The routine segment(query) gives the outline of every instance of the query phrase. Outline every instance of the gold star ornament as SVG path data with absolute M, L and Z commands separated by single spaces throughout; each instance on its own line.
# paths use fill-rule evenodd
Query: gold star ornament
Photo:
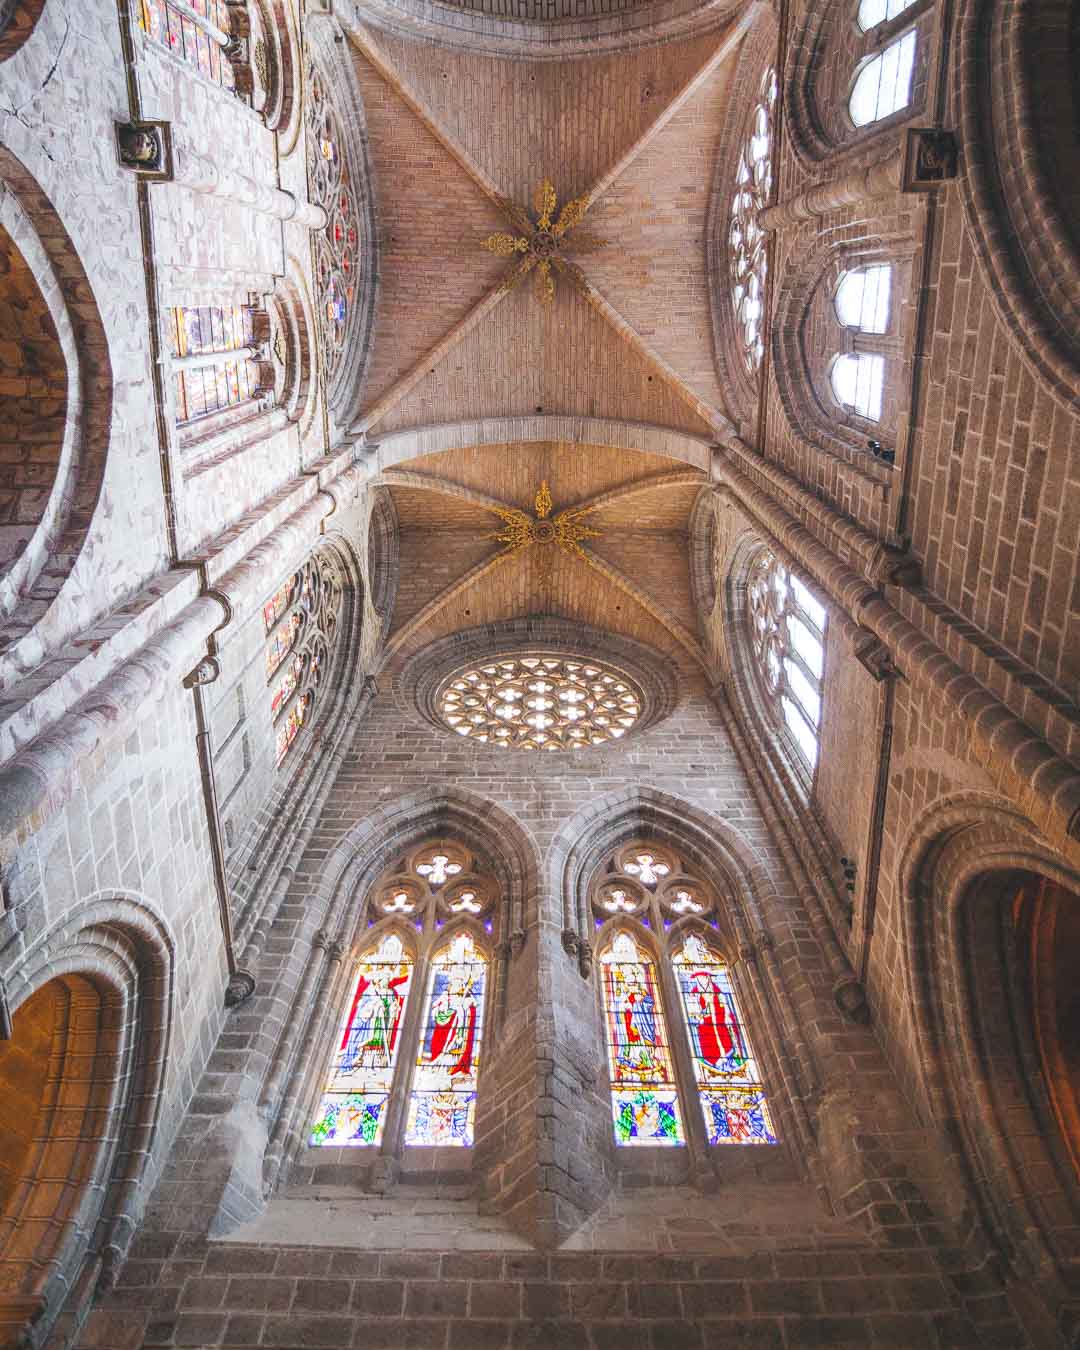
M 589 196 L 583 196 L 566 202 L 556 218 L 559 198 L 550 180 L 544 179 L 534 192 L 533 205 L 534 221 L 526 211 L 507 199 L 498 202 L 517 233 L 500 232 L 489 235 L 480 246 L 498 256 L 520 258 L 504 277 L 501 289 L 506 292 L 512 289 L 530 272 L 534 272 L 534 290 L 541 303 L 550 304 L 554 297 L 553 269 L 560 271 L 580 288 L 583 282 L 581 271 L 566 254 L 595 252 L 607 242 L 593 233 L 576 229 L 590 206 Z

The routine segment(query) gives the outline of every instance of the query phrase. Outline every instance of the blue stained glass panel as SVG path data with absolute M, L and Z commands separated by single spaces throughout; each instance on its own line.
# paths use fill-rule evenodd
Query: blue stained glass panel
M 778 1141 L 773 1131 L 763 1089 L 756 1087 L 701 1092 L 709 1144 L 774 1144 Z
M 621 1145 L 678 1146 L 684 1142 L 676 1095 L 674 1091 L 644 1091 L 612 1093 L 614 1129 L 617 1143 Z

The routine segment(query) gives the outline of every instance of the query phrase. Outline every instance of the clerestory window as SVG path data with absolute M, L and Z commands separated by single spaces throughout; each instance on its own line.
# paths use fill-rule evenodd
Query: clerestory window
M 749 374 L 756 374 L 764 355 L 765 289 L 767 274 L 766 236 L 757 221 L 759 213 L 769 204 L 772 182 L 772 152 L 774 108 L 777 94 L 777 75 L 770 67 L 764 72 L 750 126 L 739 156 L 728 241 L 731 272 L 731 295 L 744 363 Z
M 841 407 L 871 421 L 877 421 L 881 419 L 884 385 L 885 363 L 883 356 L 871 352 L 839 355 L 834 361 L 830 374 L 830 383 L 834 396 Z
M 838 320 L 845 327 L 872 334 L 884 334 L 889 326 L 892 268 L 889 264 L 874 264 L 853 269 L 844 273 L 837 287 L 834 301 Z
M 265 347 L 270 331 L 268 313 L 257 305 L 183 306 L 169 309 L 168 327 L 177 425 L 186 427 L 212 415 L 232 409 L 258 410 L 264 397 L 273 391 L 274 378 L 272 363 L 267 359 Z
M 228 52 L 231 39 L 227 0 L 138 0 L 136 10 L 139 26 L 151 38 L 197 69 L 205 78 L 229 90 L 235 90 L 235 78 Z
M 310 725 L 338 637 L 343 596 L 341 571 L 331 552 L 325 550 L 317 554 L 276 590 L 263 607 L 263 620 L 266 637 L 264 661 L 269 694 L 269 714 L 274 727 L 275 761 L 280 766 L 304 727 Z
M 701 1120 L 706 1145 L 777 1143 L 758 1066 L 752 1051 L 728 965 L 710 928 L 715 926 L 716 897 L 711 888 L 687 873 L 671 850 L 646 840 L 622 848 L 612 855 L 593 890 L 592 905 L 600 935 L 599 968 L 615 1144 L 632 1147 L 679 1147 Z
M 353 969 L 324 1088 L 311 1130 L 310 1146 L 393 1147 L 399 1146 L 470 1147 L 473 1143 L 489 969 L 488 943 L 496 894 L 495 881 L 477 869 L 475 857 L 456 843 L 435 840 L 396 863 L 376 886 L 369 906 L 369 936 Z
M 848 102 L 849 113 L 854 126 L 861 128 L 882 120 L 907 107 L 911 100 L 913 76 L 915 67 L 917 32 L 913 29 L 895 40 L 861 66 L 854 80 Z
M 748 582 L 748 603 L 756 678 L 772 721 L 786 728 L 807 768 L 812 771 L 817 763 L 822 704 L 826 611 L 800 580 L 787 570 L 772 553 L 764 549 L 751 566 Z

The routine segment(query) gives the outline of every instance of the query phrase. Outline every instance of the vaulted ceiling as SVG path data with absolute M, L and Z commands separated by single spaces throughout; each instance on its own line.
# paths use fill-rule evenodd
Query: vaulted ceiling
M 355 433 L 369 443 L 416 444 L 379 480 L 393 495 L 401 534 L 401 583 L 389 636 L 389 660 L 395 664 L 436 637 L 483 623 L 541 613 L 573 618 L 647 642 L 690 669 L 702 663 L 690 588 L 687 539 L 689 513 L 705 481 L 705 452 L 674 459 L 652 452 L 645 428 L 663 428 L 702 449 L 730 424 L 715 361 L 706 242 L 717 156 L 747 11 L 723 28 L 676 42 L 569 61 L 514 60 L 426 43 L 382 30 L 353 26 L 353 60 L 364 106 L 379 228 L 379 298 L 372 349 Z M 449 438 L 458 448 L 412 457 L 431 443 L 429 429 L 483 421 L 523 427 L 517 436 Z M 560 199 L 548 219 L 536 188 L 546 178 Z M 545 432 L 545 418 L 580 419 L 579 432 Z M 561 543 L 536 536 L 569 528 L 567 510 L 580 527 Z M 546 513 L 536 496 L 546 482 L 552 505 Z M 576 202 L 568 228 L 559 229 L 567 202 Z

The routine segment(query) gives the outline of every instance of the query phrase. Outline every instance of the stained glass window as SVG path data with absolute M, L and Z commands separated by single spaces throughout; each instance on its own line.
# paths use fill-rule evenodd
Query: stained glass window
M 630 1146 L 676 1146 L 685 1143 L 688 1129 L 698 1129 L 693 1118 L 682 1117 L 682 1103 L 691 1111 L 689 1092 L 697 1092 L 708 1145 L 777 1143 L 761 1079 L 726 964 L 702 935 L 719 928 L 717 891 L 699 876 L 691 862 L 666 845 L 647 838 L 622 845 L 607 857 L 589 891 L 596 926 L 604 934 L 598 960 L 616 1144 Z M 665 986 L 680 1005 L 695 1083 L 684 1082 L 681 1105 L 678 1076 L 685 1062 L 681 1029 L 668 1035 L 663 1004 Z M 653 956 L 645 934 L 647 929 L 659 944 L 660 956 Z
M 310 200 L 326 208 L 328 227 L 314 237 L 316 279 L 327 379 L 334 377 L 342 357 L 359 279 L 360 243 L 360 216 L 357 205 L 357 190 L 336 115 L 322 74 L 314 67 L 308 67 L 308 171 Z
M 619 931 L 600 959 L 615 1138 L 620 1145 L 678 1146 L 686 1142 L 660 992 L 653 960 L 628 931 Z
M 323 550 L 280 586 L 263 606 L 263 621 L 267 636 L 264 656 L 266 676 L 270 689 L 270 715 L 275 727 L 275 760 L 280 765 L 302 730 L 311 720 L 327 666 L 328 654 L 333 650 L 343 598 L 342 577 L 331 552 Z
M 709 1144 L 777 1143 L 758 1069 L 737 1004 L 728 968 L 697 934 L 688 935 L 673 960 Z
M 459 735 L 508 748 L 551 751 L 583 748 L 623 737 L 639 720 L 644 710 L 644 694 L 626 675 L 604 664 L 550 654 L 521 657 L 507 657 L 464 671 L 450 679 L 438 695 L 437 703 L 442 720 Z
M 453 1146 L 469 1147 L 473 1144 L 477 1080 L 480 1058 L 487 965 L 472 936 L 464 931 L 438 952 L 432 960 L 425 1025 L 422 1032 L 409 1107 L 405 1138 L 406 1145 Z
M 140 27 L 152 38 L 198 69 L 204 77 L 228 89 L 234 89 L 234 73 L 224 49 L 229 37 L 230 25 L 226 0 L 188 0 L 188 6 L 204 22 L 200 23 L 183 9 L 167 0 L 139 0 L 136 10 Z
M 464 846 L 443 838 L 429 842 L 392 864 L 373 887 L 367 906 L 368 927 L 376 927 L 351 988 L 328 1079 L 311 1132 L 311 1145 L 353 1145 L 471 1147 L 474 1141 L 476 1104 L 484 1027 L 488 963 L 481 932 L 492 933 L 496 884 Z M 408 1095 L 404 1110 L 395 1115 L 394 1138 L 386 1137 L 387 1106 L 394 1092 Z M 406 1005 L 413 983 L 424 1002 L 405 1022 Z M 416 956 L 409 956 L 397 925 L 406 925 L 416 944 Z
M 739 157 L 728 242 L 731 273 L 731 295 L 747 370 L 752 375 L 757 372 L 764 354 L 765 291 L 767 270 L 766 237 L 757 220 L 758 214 L 769 204 L 772 182 L 772 121 L 777 92 L 777 77 L 771 68 L 764 73 L 750 127 Z
M 375 1146 L 381 1143 L 414 967 L 398 934 L 390 933 L 361 961 L 343 1020 L 331 1070 L 310 1137 L 311 1145 Z
M 862 127 L 890 116 L 907 106 L 910 100 L 916 52 L 917 35 L 914 29 L 891 43 L 862 66 L 854 81 L 848 103 L 850 117 L 856 127 Z
M 787 727 L 810 769 L 816 765 L 821 712 L 826 611 L 798 578 L 790 574 L 770 552 L 763 551 L 751 566 L 748 582 L 748 596 L 751 631 L 759 683 L 771 712 Z
M 253 357 L 255 351 L 254 310 L 248 306 L 173 307 L 169 312 L 171 351 L 174 362 L 185 362 L 182 368 L 176 367 L 173 372 L 177 424 L 186 424 L 208 415 L 258 398 L 262 392 L 257 365 Z

